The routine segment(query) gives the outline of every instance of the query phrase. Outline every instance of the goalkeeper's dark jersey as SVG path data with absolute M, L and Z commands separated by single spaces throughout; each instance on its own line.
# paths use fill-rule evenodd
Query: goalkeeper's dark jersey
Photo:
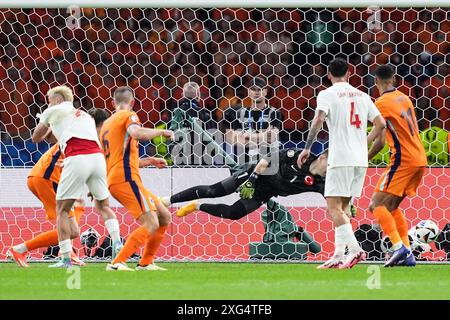
M 265 202 L 274 196 L 285 196 L 297 194 L 305 192 L 317 192 L 323 194 L 324 192 L 325 178 L 318 175 L 312 175 L 309 170 L 311 163 L 318 158 L 312 154 L 300 169 L 297 165 L 297 159 L 302 150 L 300 149 L 287 149 L 279 151 L 279 167 L 277 173 L 272 175 L 260 175 L 256 182 L 254 198 L 260 199 Z M 257 163 L 248 163 L 236 171 L 232 176 L 239 177 L 244 170 L 250 174 L 254 169 Z

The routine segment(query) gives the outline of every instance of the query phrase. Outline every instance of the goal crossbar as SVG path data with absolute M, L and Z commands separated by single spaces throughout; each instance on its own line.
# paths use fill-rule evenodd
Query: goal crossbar
M 136 8 L 140 7 L 155 8 L 314 8 L 327 7 L 331 8 L 340 7 L 368 8 L 373 7 L 450 7 L 450 0 L 395 0 L 379 0 L 375 1 L 371 0 L 322 0 L 324 1 L 310 0 L 301 1 L 295 0 L 284 0 L 280 1 L 274 0 L 248 0 L 244 1 L 238 0 L 192 0 L 188 1 L 176 0 L 134 0 L 133 2 L 121 0 L 31 0 L 4 0 L 0 2 L 0 8 L 67 8 L 71 6 L 76 6 L 86 8 L 127 8 L 131 7 Z

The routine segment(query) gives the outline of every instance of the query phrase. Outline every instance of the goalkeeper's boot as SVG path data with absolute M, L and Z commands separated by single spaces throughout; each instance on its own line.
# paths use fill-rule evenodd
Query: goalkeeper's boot
M 76 253 L 72 252 L 71 257 L 71 263 L 74 265 L 80 266 L 84 266 L 87 264 L 81 260 L 77 255 Z
M 366 256 L 366 252 L 362 250 L 355 252 L 349 252 L 343 264 L 339 266 L 339 269 L 349 269 L 351 268 L 358 263 L 365 260 L 367 255 Z
M 392 267 L 398 264 L 400 260 L 405 260 L 411 251 L 402 244 L 402 246 L 398 249 L 394 251 L 389 259 L 385 264 L 384 267 Z
M 106 269 L 106 271 L 136 271 L 133 269 L 128 267 L 126 263 L 122 262 L 117 262 L 119 263 L 111 264 L 107 264 Z
M 414 255 L 412 251 L 411 250 L 404 260 L 400 261 L 399 261 L 398 265 L 401 266 L 413 267 L 416 266 L 416 261 Z
M 198 210 L 197 207 L 197 201 L 193 200 L 195 201 L 192 201 L 188 204 L 182 207 L 177 211 L 176 215 L 179 217 L 184 217 Z
M 167 271 L 167 269 L 160 267 L 154 264 L 149 264 L 145 266 L 142 266 L 138 264 L 136 267 L 137 272 L 138 271 L 142 270 L 147 271 Z
M 24 268 L 28 268 L 29 266 L 26 260 L 26 256 L 25 253 L 19 253 L 14 250 L 13 247 L 10 247 L 6 254 L 6 257 L 15 261 L 19 266 Z
M 123 245 L 121 241 L 117 241 L 112 244 L 112 260 L 110 261 L 114 261 L 114 260 L 117 256 L 123 247 Z
M 343 262 L 341 258 L 337 257 L 332 257 L 332 258 L 321 265 L 318 266 L 317 269 L 328 269 L 339 268 L 340 264 L 341 266 Z
M 73 265 L 70 258 L 62 258 L 56 263 L 52 264 L 47 267 L 51 268 L 71 268 Z

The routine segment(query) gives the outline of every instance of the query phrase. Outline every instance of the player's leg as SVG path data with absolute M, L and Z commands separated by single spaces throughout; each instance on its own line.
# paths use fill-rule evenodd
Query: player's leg
M 162 201 L 164 205 L 169 206 L 172 204 L 177 203 L 194 200 L 194 199 L 211 198 L 215 198 L 225 196 L 235 192 L 239 185 L 239 181 L 242 180 L 232 176 L 212 185 L 203 185 L 192 187 L 173 195 L 170 197 L 163 197 Z M 242 182 L 246 180 L 244 179 Z
M 384 233 L 388 236 L 392 243 L 394 252 L 391 257 L 384 266 L 393 266 L 398 264 L 410 266 L 415 266 L 414 258 L 411 252 L 408 234 L 408 225 L 405 216 L 399 206 L 406 195 L 415 196 L 416 190 L 422 179 L 424 172 L 424 168 L 391 167 L 381 176 L 378 182 L 373 195 L 371 204 L 369 208 L 373 213 L 382 228 Z
M 344 209 L 350 205 L 351 197 L 360 196 L 365 175 L 365 171 L 358 172 L 352 167 L 343 167 L 339 168 L 330 168 L 327 172 L 327 178 L 325 184 L 325 195 L 327 202 L 327 212 L 334 224 L 335 228 L 335 251 L 333 257 L 318 268 L 351 268 L 355 264 L 365 259 L 365 254 L 359 245 L 354 235 L 350 221 Z M 349 254 L 345 257 L 345 249 L 347 246 L 349 250 Z
M 402 246 L 403 242 L 399 232 L 397 228 L 396 222 L 391 212 L 399 208 L 397 207 L 404 198 L 392 194 L 380 191 L 374 191 L 369 209 L 374 215 L 377 221 L 380 225 L 383 231 L 389 238 L 392 244 L 394 250 L 396 250 Z
M 145 245 L 141 260 L 135 270 L 158 270 L 165 271 L 166 269 L 157 266 L 153 263 L 157 250 L 158 250 L 165 235 L 167 228 L 171 221 L 171 214 L 167 207 L 161 203 L 158 198 L 151 193 L 145 188 L 145 201 L 153 200 L 152 204 L 157 213 L 159 225 L 159 228 L 152 234 L 148 236 Z
M 60 250 L 61 261 L 48 267 L 62 267 L 66 268 L 72 265 L 71 261 L 72 247 L 71 237 L 78 236 L 79 232 L 78 225 L 76 230 L 72 230 L 75 226 L 71 224 L 69 218 L 70 212 L 76 200 L 82 198 L 85 184 L 87 180 L 94 170 L 96 163 L 83 154 L 78 156 L 69 157 L 64 160 L 64 169 L 62 172 L 56 195 L 57 205 L 56 203 L 58 239 Z
M 106 174 L 106 165 L 104 157 L 102 154 L 97 153 L 88 156 L 93 164 L 90 174 L 86 181 L 89 190 L 95 200 L 95 206 L 97 211 L 102 217 L 106 228 L 111 238 L 113 250 L 113 257 L 119 252 L 122 247 L 122 244 L 120 238 L 120 234 L 119 223 L 114 212 L 110 207 L 109 200 L 110 193 L 108 190 Z
M 73 208 L 69 214 L 69 222 L 71 226 L 71 230 L 79 230 L 79 224 L 81 216 L 83 215 L 85 211 L 84 207 L 84 203 L 83 199 L 78 199 L 74 204 Z M 77 253 L 73 252 L 71 254 L 71 261 L 73 265 L 83 266 L 86 264 L 78 257 Z M 71 239 L 72 237 L 72 240 L 78 237 L 78 234 L 74 233 L 73 233 Z
M 335 250 L 332 258 L 319 267 L 320 269 L 337 268 L 342 264 L 345 259 L 345 250 L 347 246 L 351 242 L 353 233 L 351 225 L 348 217 L 343 209 L 350 200 L 350 198 L 344 197 L 338 197 L 335 196 L 326 198 L 327 206 L 327 213 L 329 217 L 333 222 L 335 229 Z
M 195 211 L 199 210 L 207 213 L 214 216 L 226 219 L 234 220 L 238 220 L 259 208 L 263 203 L 259 200 L 255 199 L 243 200 L 242 199 L 237 201 L 233 205 L 219 204 L 199 204 L 195 201 L 179 209 L 177 213 L 179 217 L 185 216 Z
M 134 230 L 128 237 L 123 247 L 117 255 L 107 267 L 108 271 L 133 271 L 135 270 L 126 266 L 126 262 L 130 256 L 140 248 L 146 241 L 149 236 L 154 234 L 159 228 L 159 223 L 157 215 L 151 203 L 144 198 L 145 191 L 140 182 L 132 181 L 110 186 L 110 191 L 114 198 L 120 202 L 134 217 L 141 226 Z
M 395 203 L 395 209 L 391 211 L 391 213 L 394 219 L 399 233 L 405 246 L 409 249 L 409 253 L 404 260 L 399 261 L 398 265 L 406 266 L 411 267 L 416 265 L 414 254 L 412 252 L 410 245 L 408 233 L 408 224 L 405 216 L 403 212 L 399 207 L 404 198 L 404 196 Z M 410 197 L 415 196 L 418 187 L 422 181 L 425 171 L 425 167 L 418 167 L 416 168 L 409 168 L 410 174 L 409 181 L 404 184 L 405 188 L 404 194 Z
M 58 244 L 58 240 L 57 229 L 45 232 L 44 232 L 29 240 L 9 248 L 7 253 L 7 257 L 13 259 L 20 267 L 30 267 L 27 263 L 25 254 L 30 251 L 39 248 Z M 49 180 L 38 177 L 28 177 L 27 181 L 27 185 L 30 191 L 42 202 L 46 214 L 46 218 L 52 221 L 56 221 L 56 188 L 53 187 L 53 183 Z
M 350 198 L 346 198 L 343 204 L 343 210 L 349 210 L 351 203 L 352 198 L 360 197 L 361 195 L 364 184 L 367 168 L 365 167 L 355 167 L 351 168 L 346 168 L 348 181 L 351 181 L 350 186 Z M 361 247 L 358 242 L 354 234 L 349 220 L 348 226 L 350 231 L 347 245 L 349 251 L 343 264 L 339 267 L 340 269 L 351 268 L 356 264 L 361 261 L 365 260 L 367 254 L 365 252 Z M 346 218 L 350 219 L 347 212 L 344 211 Z
M 404 260 L 409 254 L 411 254 L 409 241 L 407 231 L 408 233 L 407 223 L 401 211 L 398 206 L 404 198 L 389 193 L 378 191 L 380 192 L 374 192 L 369 210 L 372 212 L 382 229 L 384 234 L 388 236 L 392 244 L 393 253 L 384 266 L 388 267 L 396 265 L 400 260 Z
M 79 234 L 79 230 L 72 230 L 73 224 L 72 226 L 69 220 L 69 215 L 72 207 L 76 200 L 75 198 L 70 198 L 66 199 L 57 199 L 56 207 L 57 215 L 57 221 L 58 243 L 60 250 L 61 261 L 48 267 L 69 267 L 72 265 L 71 262 L 72 246 L 71 237 L 75 235 L 75 232 Z
M 385 265 L 387 267 L 395 265 L 401 260 L 402 260 L 408 255 L 409 251 L 407 247 L 403 242 L 402 238 L 396 224 L 396 222 L 391 212 L 397 209 L 404 196 L 404 186 L 407 176 L 407 172 L 401 167 L 393 165 L 384 172 L 380 178 L 376 186 L 369 209 L 374 215 L 376 219 L 383 231 L 389 238 L 392 244 L 393 253 Z M 407 229 L 405 234 L 403 235 L 407 237 Z
M 30 190 L 43 204 L 46 214 L 46 219 L 55 222 L 56 220 L 56 196 L 57 184 L 49 180 L 38 177 L 29 177 L 27 183 Z M 13 259 L 21 266 L 24 260 L 26 265 L 25 253 L 40 248 L 44 248 L 50 246 L 56 246 L 58 243 L 58 234 L 56 229 L 41 233 L 29 240 L 10 248 L 9 252 Z M 77 230 L 77 225 L 80 218 L 84 211 L 84 204 L 81 199 L 75 202 L 74 208 L 69 215 L 71 230 Z M 77 256 L 74 254 L 71 256 L 73 264 L 82 265 L 85 264 L 79 260 Z M 76 235 L 76 232 L 71 238 Z

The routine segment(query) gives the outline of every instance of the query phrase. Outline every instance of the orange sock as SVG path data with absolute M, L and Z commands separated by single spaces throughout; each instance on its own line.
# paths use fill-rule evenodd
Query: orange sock
M 45 247 L 58 245 L 58 235 L 57 230 L 52 230 L 40 234 L 34 238 L 30 240 L 25 242 L 25 244 L 28 250 L 29 251 L 40 248 Z
M 168 226 L 161 226 L 154 234 L 148 237 L 146 243 L 143 254 L 142 258 L 141 258 L 139 263 L 141 266 L 145 266 L 153 263 L 154 257 L 164 237 L 167 227 Z
M 404 245 L 408 248 L 410 248 L 410 244 L 408 234 L 408 227 L 407 222 L 403 213 L 401 209 L 397 208 L 391 212 L 392 216 L 394 219 L 396 226 L 396 228 L 401 238 Z
M 124 246 L 119 253 L 112 263 L 126 262 L 129 257 L 143 244 L 146 240 L 149 234 L 145 227 L 139 227 L 131 233 L 126 242 Z
M 397 230 L 396 225 L 394 219 L 390 213 L 385 206 L 380 206 L 375 208 L 373 212 L 384 233 L 388 236 L 393 246 L 397 245 L 402 243 L 402 240 Z

